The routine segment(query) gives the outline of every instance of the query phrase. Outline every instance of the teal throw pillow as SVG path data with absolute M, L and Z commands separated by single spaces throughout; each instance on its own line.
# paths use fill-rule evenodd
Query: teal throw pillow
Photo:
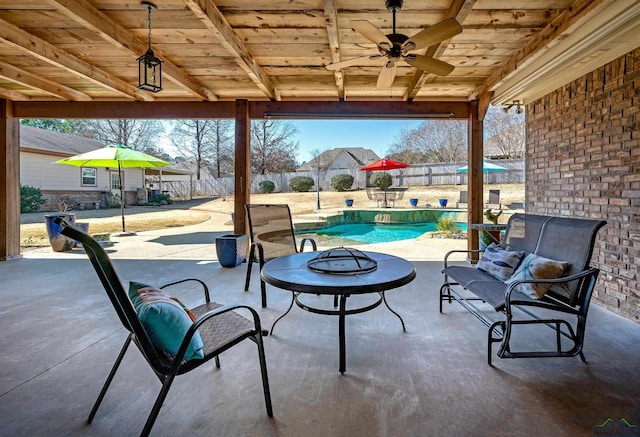
M 129 289 L 129 296 L 150 339 L 157 348 L 173 356 L 177 354 L 183 340 L 194 319 L 193 315 L 176 299 L 172 298 L 163 290 L 144 284 L 131 281 Z M 197 331 L 192 338 L 184 357 L 186 361 L 196 358 L 203 358 L 203 343 L 200 335 Z
M 506 285 L 518 280 L 553 279 L 561 277 L 564 273 L 568 266 L 567 262 L 558 261 L 549 259 L 532 254 L 528 254 L 510 279 L 506 281 Z M 530 283 L 518 284 L 515 289 L 535 299 L 542 299 L 552 284 Z
M 477 269 L 487 273 L 502 281 L 508 280 L 513 274 L 526 254 L 522 251 L 508 251 L 503 249 L 495 243 L 491 243 L 483 253 L 481 258 L 477 264 Z

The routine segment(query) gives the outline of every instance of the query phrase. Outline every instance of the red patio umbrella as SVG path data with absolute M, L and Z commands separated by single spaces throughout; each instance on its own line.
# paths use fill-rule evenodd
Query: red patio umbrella
M 408 164 L 386 158 L 382 158 L 364 166 L 359 170 L 366 171 L 388 170 L 404 168 L 408 167 Z M 387 207 L 386 189 L 385 187 L 384 194 L 384 207 Z
M 386 158 L 382 158 L 364 166 L 359 170 L 365 171 L 388 170 L 403 168 L 409 167 L 408 164 Z

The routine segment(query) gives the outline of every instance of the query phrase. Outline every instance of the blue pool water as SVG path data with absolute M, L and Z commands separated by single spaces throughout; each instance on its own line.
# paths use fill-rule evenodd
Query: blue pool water
M 360 223 L 358 224 L 343 224 L 313 231 L 304 231 L 296 232 L 296 237 L 301 238 L 310 237 L 315 239 L 321 245 L 333 245 L 382 243 L 416 238 L 427 232 L 433 232 L 437 230 L 435 223 L 397 224 L 382 224 Z M 458 224 L 463 230 L 467 227 L 463 224 Z

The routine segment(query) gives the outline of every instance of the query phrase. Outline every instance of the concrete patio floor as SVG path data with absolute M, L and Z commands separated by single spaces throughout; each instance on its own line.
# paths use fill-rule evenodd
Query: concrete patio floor
M 443 315 L 437 310 L 443 250 L 461 245 L 459 241 L 420 240 L 369 247 L 405 257 L 414 263 L 418 276 L 411 284 L 387 293 L 389 304 L 403 316 L 408 331 L 403 333 L 398 319 L 384 307 L 347 317 L 347 373 L 338 373 L 337 318 L 307 313 L 295 307 L 265 342 L 275 418 L 266 417 L 255 344 L 246 342 L 221 355 L 222 369 L 216 369 L 213 362 L 175 380 L 151 434 L 155 435 L 288 436 L 375 436 L 594 435 L 594 427 L 610 419 L 625 419 L 632 424 L 640 425 L 640 325 L 593 304 L 587 325 L 585 352 L 588 365 L 576 358 L 560 359 L 494 360 L 494 368 L 486 364 L 486 329 L 472 316 L 457 305 L 447 305 Z M 2 327 L 0 369 L 0 435 L 88 435 L 106 436 L 139 434 L 161 385 L 136 349 L 130 349 L 92 425 L 85 420 L 126 336 L 83 251 L 56 253 L 43 249 L 27 253 L 23 259 L 0 263 L 0 287 Z M 216 302 L 247 304 L 257 309 L 266 328 L 289 306 L 290 293 L 268 286 L 269 308 L 260 308 L 258 272 L 255 268 L 250 291 L 242 292 L 246 267 L 222 268 L 217 262 L 213 240 L 232 229 L 215 221 L 196 226 L 143 233 L 133 237 L 113 238 L 114 245 L 108 249 L 123 282 L 131 280 L 159 284 L 179 277 L 198 277 L 210 285 Z M 551 330 L 543 337 L 526 331 L 520 340 L 536 343 L 554 339 Z M 194 305 L 198 296 L 180 294 L 181 299 Z

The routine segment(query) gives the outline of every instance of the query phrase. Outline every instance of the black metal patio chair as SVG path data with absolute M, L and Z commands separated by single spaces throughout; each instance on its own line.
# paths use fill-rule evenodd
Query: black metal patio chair
M 195 319 L 187 320 L 188 329 L 181 340 L 177 339 L 179 348 L 174 355 L 158 346 L 158 332 L 145 325 L 132 300 L 122 284 L 107 254 L 97 242 L 74 226 L 59 218 L 58 222 L 62 227 L 62 234 L 74 239 L 82 244 L 121 322 L 129 333 L 110 373 L 89 415 L 88 422 L 92 421 L 128 348 L 133 341 L 161 382 L 162 387 L 144 426 L 141 435 L 148 435 L 152 428 L 175 377 L 193 370 L 215 357 L 216 367 L 220 367 L 219 354 L 227 350 L 246 339 L 254 341 L 257 345 L 265 401 L 268 416 L 272 417 L 272 407 L 262 335 L 262 330 L 259 316 L 255 310 L 245 305 L 222 305 L 211 301 L 208 287 L 202 280 L 191 278 L 175 281 L 153 290 L 159 294 L 164 293 L 160 290 L 178 284 L 193 282 L 203 290 L 205 303 L 184 312 Z M 195 355 L 188 354 L 198 336 L 201 340 L 201 347 Z M 251 317 L 245 318 L 233 310 L 247 311 Z
M 251 242 L 245 285 L 245 292 L 249 289 L 253 262 L 260 262 L 260 272 L 265 262 L 278 257 L 298 253 L 290 210 L 287 204 L 245 204 L 245 208 L 249 226 Z M 307 242 L 311 243 L 313 251 L 318 250 L 315 240 L 305 237 L 301 242 L 299 251 L 303 252 Z M 267 306 L 266 283 L 261 279 L 261 301 L 263 308 Z

